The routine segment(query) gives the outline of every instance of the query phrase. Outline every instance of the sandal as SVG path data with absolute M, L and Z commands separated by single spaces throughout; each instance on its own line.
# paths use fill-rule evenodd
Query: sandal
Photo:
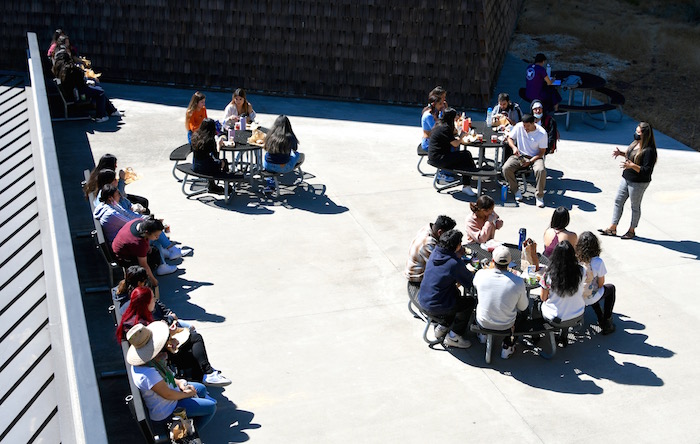
M 608 228 L 604 228 L 606 229 L 598 229 L 598 232 L 606 236 L 616 236 L 616 231 Z
M 635 238 L 635 233 L 633 232 L 628 231 L 628 232 L 624 234 L 621 238 L 622 239 L 631 239 Z

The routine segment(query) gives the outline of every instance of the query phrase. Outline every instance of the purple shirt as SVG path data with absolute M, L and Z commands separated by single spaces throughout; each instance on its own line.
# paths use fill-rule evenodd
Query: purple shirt
M 542 90 L 546 84 L 545 80 L 544 80 L 547 75 L 545 67 L 535 64 L 531 64 L 526 71 L 526 95 L 528 100 L 543 99 L 542 94 Z

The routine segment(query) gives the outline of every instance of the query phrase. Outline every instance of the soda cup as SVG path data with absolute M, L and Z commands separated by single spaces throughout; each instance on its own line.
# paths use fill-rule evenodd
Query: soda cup
M 491 137 L 491 142 L 493 143 L 497 143 L 498 141 L 498 136 L 494 134 Z

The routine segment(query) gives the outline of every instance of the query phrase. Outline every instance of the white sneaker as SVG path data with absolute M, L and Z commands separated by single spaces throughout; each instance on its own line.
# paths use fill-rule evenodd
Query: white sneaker
M 443 325 L 436 324 L 434 328 L 434 332 L 436 339 L 443 339 L 447 334 L 449 330 L 449 327 L 441 326 Z
M 223 376 L 222 376 L 220 371 L 216 370 L 209 374 L 205 374 L 202 382 L 204 385 L 211 386 L 221 387 L 229 385 L 233 382 Z
M 108 121 L 109 119 L 109 117 L 108 116 L 104 116 L 100 118 L 96 118 L 95 117 L 94 122 L 99 123 L 103 123 Z
M 515 345 L 511 346 L 502 348 L 501 354 L 501 358 L 504 359 L 508 359 L 515 351 Z
M 464 186 L 462 190 L 463 193 L 471 197 L 476 196 L 476 192 L 470 187 L 472 186 Z
M 168 255 L 168 259 L 173 260 L 177 259 L 181 257 L 182 257 L 182 253 L 181 249 L 176 246 L 172 246 L 166 250 Z
M 449 346 L 457 348 L 467 349 L 471 346 L 471 342 L 463 337 L 458 335 L 451 331 L 445 338 L 444 343 L 445 346 Z
M 121 117 L 122 115 L 120 111 L 118 110 L 116 110 L 110 114 L 110 116 L 115 117 Z
M 536 197 L 536 203 L 537 207 L 544 208 L 545 206 L 545 204 L 542 198 Z
M 156 275 L 165 275 L 173 273 L 177 270 L 177 267 L 173 265 L 169 265 L 164 263 L 160 265 L 159 265 L 156 270 Z
M 487 343 L 487 336 L 483 334 L 479 333 L 478 332 L 477 336 L 479 340 L 480 343 L 483 344 Z
M 522 193 L 520 191 L 516 191 L 515 196 L 515 200 L 518 201 L 522 201 L 523 199 Z

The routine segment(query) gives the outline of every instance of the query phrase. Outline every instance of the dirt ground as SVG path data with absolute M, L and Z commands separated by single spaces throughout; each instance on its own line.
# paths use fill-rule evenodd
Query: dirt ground
M 607 86 L 622 93 L 626 99 L 624 112 L 641 121 L 648 121 L 656 128 L 700 152 L 700 24 L 700 0 L 591 0 L 587 2 L 572 0 L 525 0 L 510 51 L 520 58 L 530 61 L 538 51 L 546 54 L 553 69 L 569 69 L 591 72 L 607 79 Z

